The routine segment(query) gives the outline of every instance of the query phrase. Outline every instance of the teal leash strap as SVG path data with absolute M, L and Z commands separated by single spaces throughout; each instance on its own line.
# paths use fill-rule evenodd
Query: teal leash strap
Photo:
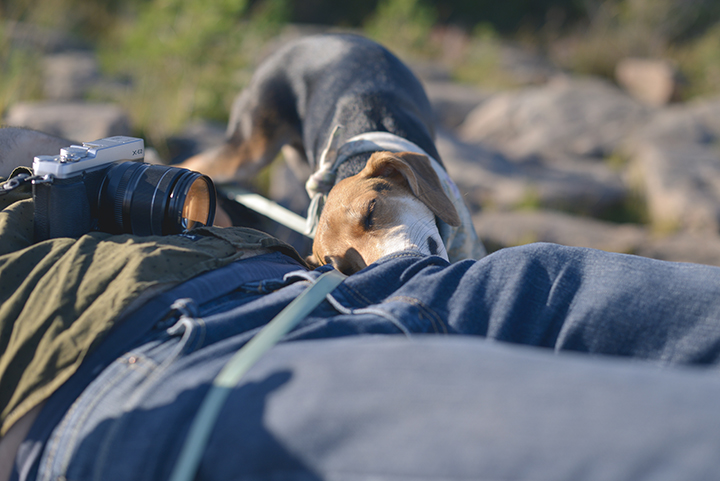
M 314 284 L 305 290 L 274 318 L 230 359 L 214 380 L 195 417 L 169 481 L 190 481 L 194 479 L 211 433 L 221 410 L 232 389 L 236 386 L 242 377 L 255 363 L 261 356 L 278 342 L 280 338 L 292 329 L 324 300 L 326 295 L 332 291 L 347 277 L 335 269 L 321 275 Z

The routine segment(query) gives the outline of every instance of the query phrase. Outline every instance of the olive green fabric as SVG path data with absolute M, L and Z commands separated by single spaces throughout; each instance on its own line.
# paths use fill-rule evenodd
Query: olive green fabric
M 186 236 L 144 237 L 129 235 L 114 236 L 94 231 L 78 239 L 60 238 L 33 244 L 33 202 L 28 199 L 16 202 L 0 211 L 0 371 L 0 436 L 4 435 L 16 420 L 51 394 L 72 375 L 86 356 L 113 326 L 118 316 L 136 301 L 144 292 L 159 292 L 202 273 L 240 259 L 278 249 L 303 262 L 293 248 L 262 232 L 243 228 L 199 228 Z
M 0 210 L 19 200 L 30 198 L 32 194 L 32 188 L 30 184 L 26 184 L 10 192 L 0 196 Z M 9 178 L 15 177 L 17 175 L 22 174 L 33 175 L 33 171 L 26 167 L 18 167 L 11 172 Z M 0 178 L 0 187 L 6 179 Z

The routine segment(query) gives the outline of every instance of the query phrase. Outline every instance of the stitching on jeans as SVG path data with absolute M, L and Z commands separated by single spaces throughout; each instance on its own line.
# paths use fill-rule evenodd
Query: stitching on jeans
M 122 404 L 121 410 L 126 413 L 128 406 L 135 406 L 152 388 L 156 388 L 159 379 L 180 357 L 187 353 L 188 346 L 194 344 L 197 336 L 197 325 L 204 326 L 204 321 L 197 324 L 191 322 L 199 319 L 182 316 L 175 325 L 166 331 L 176 330 L 178 325 L 183 325 L 185 328 L 177 344 L 163 360 L 138 386 L 134 391 Z M 111 443 L 115 437 L 123 422 L 122 416 L 112 422 L 104 439 L 97 452 L 96 460 L 91 479 L 96 480 L 102 479 L 100 476 L 107 462 Z
M 383 257 L 383 260 L 388 259 L 393 259 L 407 257 L 414 257 L 421 258 L 428 257 L 425 255 L 420 253 L 412 252 L 406 252 L 402 253 L 390 254 L 388 255 Z
M 402 321 L 391 313 L 384 310 L 378 307 L 372 306 L 374 307 L 368 307 L 355 310 L 353 313 L 359 315 L 368 313 L 373 314 L 379 317 L 382 317 L 388 320 L 399 330 L 404 334 L 409 337 L 413 334 L 402 322 Z
M 326 294 L 326 300 L 340 313 L 346 315 L 359 315 L 369 313 L 387 319 L 406 336 L 411 336 L 412 332 L 401 322 L 403 321 L 391 313 L 384 310 L 377 305 L 373 305 L 369 307 L 355 308 L 347 308 L 330 294 Z
M 427 314 L 431 321 L 434 329 L 436 333 L 442 333 L 447 334 L 448 330 L 447 326 L 438 314 L 428 306 L 418 299 L 406 296 L 393 296 L 382 303 L 386 303 L 394 301 L 398 301 L 413 305 L 420 308 L 420 310 Z M 441 326 L 442 330 L 438 329 L 438 325 Z
M 333 308 L 342 314 L 351 315 L 356 315 L 368 313 L 377 315 L 385 318 L 391 321 L 400 331 L 409 336 L 411 335 L 411 331 L 405 325 L 401 319 L 386 311 L 379 306 L 391 302 L 401 302 L 415 306 L 430 319 L 433 328 L 436 333 L 447 334 L 448 330 L 447 326 L 436 312 L 415 298 L 406 296 L 395 296 L 384 301 L 378 304 L 371 304 L 367 306 L 359 308 L 346 307 L 330 294 L 325 297 Z
M 78 412 L 79 406 L 82 395 L 77 398 L 66 412 L 56 430 L 59 434 L 59 438 L 53 437 L 55 442 L 49 439 L 48 444 L 52 442 L 51 448 L 42 463 L 47 470 L 43 480 L 49 480 L 48 476 L 57 469 L 64 476 L 69 465 L 69 458 L 57 461 L 62 465 L 55 468 L 56 460 L 58 455 L 57 451 L 61 444 L 65 446 L 75 444 L 80 431 L 77 426 L 83 425 L 85 420 L 95 409 L 109 390 L 114 388 L 127 376 L 127 367 L 117 370 L 110 379 L 105 380 L 99 390 L 92 394 L 92 404 L 83 404 L 82 409 Z M 119 362 L 126 364 L 129 358 L 135 356 L 141 361 L 137 366 L 145 369 L 146 373 L 150 373 L 157 364 L 143 355 L 133 354 L 134 351 L 130 351 L 106 367 L 107 369 Z M 67 425 L 71 421 L 77 427 L 70 430 Z M 70 450 L 66 450 L 68 454 L 72 454 Z M 74 417 L 79 414 L 79 419 Z
M 354 298 L 354 300 L 364 305 L 362 307 L 366 307 L 370 305 L 374 303 L 369 299 L 364 296 L 358 291 L 352 287 L 347 285 L 342 284 L 339 288 L 340 290 L 345 291 L 347 295 Z

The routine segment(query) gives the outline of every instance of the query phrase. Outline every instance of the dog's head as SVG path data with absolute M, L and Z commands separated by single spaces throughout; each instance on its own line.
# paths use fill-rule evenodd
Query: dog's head
M 411 249 L 430 255 L 439 255 L 448 258 L 435 221 L 435 215 L 449 225 L 456 226 L 460 224 L 459 216 L 451 201 L 444 193 L 438 177 L 426 156 L 407 152 L 400 153 L 378 152 L 371 156 L 365 167 L 359 174 L 342 180 L 330 191 L 320 219 L 313 245 L 313 255 L 307 260 L 315 265 L 331 264 L 343 273 L 350 274 L 358 271 L 382 257 L 391 253 Z

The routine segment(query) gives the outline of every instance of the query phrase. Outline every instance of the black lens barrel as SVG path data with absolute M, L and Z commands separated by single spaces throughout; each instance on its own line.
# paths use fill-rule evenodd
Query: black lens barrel
M 181 168 L 135 162 L 120 162 L 109 169 L 100 192 L 98 213 L 100 230 L 115 234 L 130 233 L 138 235 L 169 235 L 182 233 L 185 229 L 183 222 L 183 208 L 190 187 L 198 178 L 206 182 L 210 196 L 208 200 L 210 207 L 207 220 L 203 225 L 211 225 L 214 217 L 215 207 L 215 190 L 211 180 L 207 176 Z

